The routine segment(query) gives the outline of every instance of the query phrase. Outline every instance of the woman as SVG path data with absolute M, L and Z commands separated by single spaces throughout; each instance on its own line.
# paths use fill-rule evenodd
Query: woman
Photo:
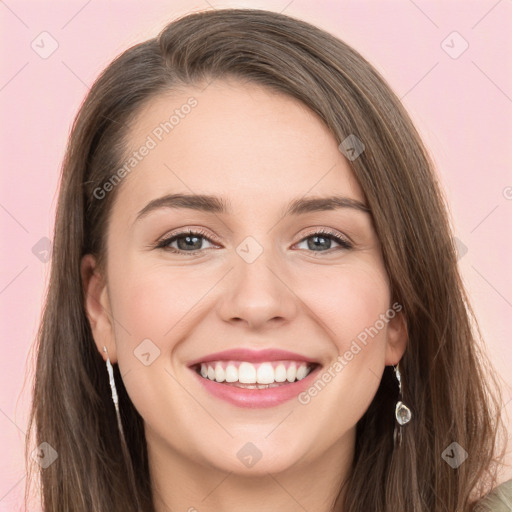
M 483 496 L 496 485 L 500 420 L 499 394 L 471 323 L 473 318 L 457 269 L 456 256 L 443 199 L 428 154 L 401 103 L 373 67 L 345 43 L 306 23 L 271 11 L 221 10 L 192 14 L 171 23 L 155 38 L 127 50 L 104 71 L 89 93 L 75 121 L 64 164 L 56 222 L 50 287 L 40 333 L 32 415 L 38 446 L 51 447 L 59 456 L 41 472 L 44 511 L 178 510 L 219 511 L 471 511 L 484 506 Z

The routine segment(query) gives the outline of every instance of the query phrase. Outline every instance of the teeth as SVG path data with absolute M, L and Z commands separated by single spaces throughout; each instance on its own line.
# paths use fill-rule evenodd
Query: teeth
M 307 374 L 307 369 L 305 366 L 301 365 L 297 370 L 296 375 L 297 380 L 302 380 Z
M 279 383 L 285 381 L 287 376 L 287 372 L 286 368 L 283 364 L 279 364 L 276 368 L 274 372 L 274 380 Z
M 257 383 L 262 384 L 268 384 L 273 383 L 275 379 L 274 376 L 274 369 L 270 363 L 263 363 L 258 367 L 256 379 Z
M 238 379 L 239 383 L 252 384 L 256 383 L 256 370 L 253 364 L 245 362 L 242 362 L 238 369 Z
M 219 361 L 215 362 L 201 363 L 199 374 L 204 378 L 221 383 L 236 383 L 245 384 L 252 388 L 267 387 L 264 385 L 269 385 L 277 383 L 293 382 L 304 379 L 312 370 L 312 366 L 308 363 L 296 362 L 265 362 L 256 365 L 248 362 L 240 362 L 236 361 L 224 362 Z
M 224 382 L 226 378 L 226 373 L 224 369 L 220 363 L 218 363 L 215 368 L 215 380 L 218 382 Z
M 287 373 L 287 378 L 288 382 L 294 382 L 296 378 L 296 366 L 293 362 L 288 368 Z
M 228 365 L 226 371 L 226 382 L 230 383 L 233 382 L 237 382 L 238 380 L 238 371 L 235 365 Z

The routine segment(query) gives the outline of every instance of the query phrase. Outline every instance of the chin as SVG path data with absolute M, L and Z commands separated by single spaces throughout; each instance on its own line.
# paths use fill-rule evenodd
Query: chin
M 305 455 L 302 450 L 294 450 L 289 437 L 287 442 L 284 436 L 271 441 L 260 434 L 253 436 L 243 436 L 243 438 L 231 439 L 224 447 L 221 453 L 204 453 L 210 464 L 222 471 L 234 473 L 243 476 L 265 476 L 269 473 L 275 474 L 286 471 L 297 464 Z

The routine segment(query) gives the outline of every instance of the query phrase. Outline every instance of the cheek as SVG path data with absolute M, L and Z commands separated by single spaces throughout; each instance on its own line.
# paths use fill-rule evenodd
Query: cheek
M 169 355 L 180 341 L 186 337 L 194 317 L 194 309 L 211 286 L 211 278 L 185 268 L 172 270 L 161 265 L 135 265 L 129 261 L 122 268 L 114 269 L 109 273 L 109 290 L 111 307 L 115 328 L 115 337 L 118 363 L 131 398 L 138 406 L 139 411 L 149 405 L 148 397 L 154 397 L 155 379 L 162 379 L 171 386 L 172 380 L 165 371 L 168 367 Z
M 208 277 L 188 268 L 170 269 L 161 265 L 130 265 L 125 265 L 122 272 L 111 272 L 109 279 L 112 311 L 116 326 L 115 334 L 118 363 L 126 389 L 139 414 L 150 424 L 161 422 L 161 412 L 164 405 L 167 412 L 167 420 L 179 413 L 179 408 L 190 399 L 183 388 L 171 375 L 170 355 L 181 340 L 186 339 L 192 328 L 191 322 L 195 322 L 194 309 L 211 286 L 212 276 Z
M 302 296 L 310 298 L 308 305 L 322 326 L 331 343 L 331 360 L 320 376 L 326 386 L 319 384 L 316 391 L 320 389 L 325 400 L 342 401 L 356 416 L 364 410 L 364 406 L 369 404 L 378 387 L 385 362 L 387 327 L 390 317 L 390 300 L 389 285 L 384 268 L 375 262 L 364 264 L 359 263 L 334 270 L 329 268 L 321 281 L 315 276 L 316 286 L 311 282 L 303 282 Z M 327 283 L 323 287 L 318 285 L 323 282 Z M 329 389 L 324 392 L 324 387 Z
M 187 316 L 200 301 L 212 284 L 212 276 L 201 272 L 194 268 L 170 269 L 162 265 L 156 265 L 152 267 L 146 267 L 142 266 L 120 276 L 112 282 L 112 308 L 113 314 L 126 328 L 130 333 L 128 339 L 124 337 L 132 351 L 143 339 L 149 338 L 155 342 L 162 352 L 170 349 L 173 341 L 179 338 L 179 334 L 187 323 Z
M 331 363 L 324 367 L 318 378 L 299 400 L 311 416 L 328 414 L 330 425 L 338 425 L 328 434 L 334 439 L 338 434 L 356 424 L 367 409 L 377 391 L 385 363 L 386 336 L 390 302 L 389 286 L 384 268 L 375 264 L 347 266 L 334 272 L 330 269 L 324 280 L 329 284 L 322 294 L 317 287 L 307 286 L 312 290 L 316 290 L 311 297 L 311 306 L 323 325 L 327 326 L 327 332 L 333 346 Z M 335 404 L 335 407 L 329 407 L 326 414 L 325 404 Z
M 358 261 L 356 265 L 348 263 L 342 267 L 325 269 L 301 281 L 300 296 L 307 300 L 309 306 L 315 314 L 330 338 L 336 345 L 340 352 L 344 352 L 352 340 L 356 338 L 363 333 L 377 322 L 382 314 L 388 310 L 390 298 L 389 287 L 385 270 L 376 262 L 364 262 Z M 378 331 L 385 331 L 379 321 Z

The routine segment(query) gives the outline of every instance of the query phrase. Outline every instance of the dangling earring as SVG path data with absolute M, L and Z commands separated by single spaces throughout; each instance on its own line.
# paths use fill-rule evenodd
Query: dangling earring
M 394 368 L 399 387 L 399 399 L 396 404 L 395 411 L 395 416 L 397 424 L 395 424 L 394 433 L 394 446 L 400 446 L 402 441 L 402 426 L 406 424 L 410 421 L 412 417 L 412 413 L 410 409 L 402 402 L 402 387 L 401 374 L 399 370 L 399 363 Z
M 141 511 L 133 467 L 121 420 L 119 409 L 119 404 L 118 395 L 115 382 L 112 364 L 111 364 L 106 346 L 104 346 L 103 350 L 107 355 L 106 363 L 112 395 L 112 400 L 114 404 L 121 441 L 121 449 L 127 466 L 128 476 L 133 490 L 134 496 L 137 506 L 137 510 Z
M 108 353 L 106 346 L 104 346 L 103 351 L 107 354 L 107 358 L 106 362 L 109 378 L 109 382 L 111 389 L 112 395 L 112 399 L 115 408 L 117 419 L 120 434 L 124 442 L 124 432 L 120 416 L 119 407 L 119 403 L 117 391 L 113 372 L 113 368 L 109 358 Z

